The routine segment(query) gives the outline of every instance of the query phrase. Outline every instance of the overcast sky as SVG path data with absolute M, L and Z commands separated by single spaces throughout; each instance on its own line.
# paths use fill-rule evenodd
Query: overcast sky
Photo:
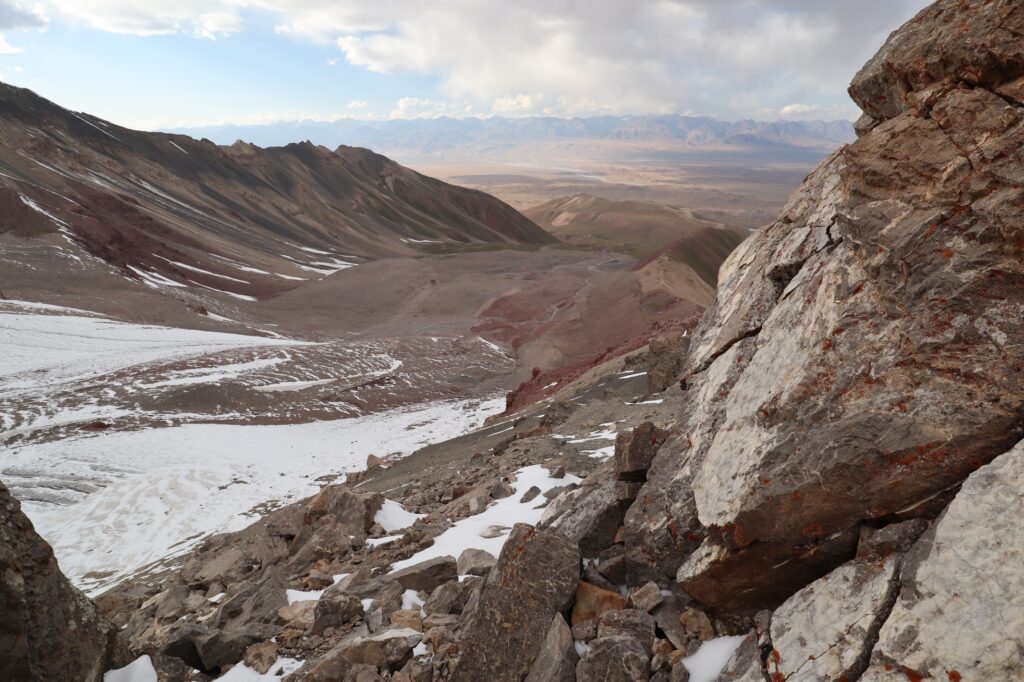
M 525 115 L 575 115 L 673 113 L 714 115 L 723 118 L 855 118 L 857 112 L 845 93 L 849 80 L 891 32 L 929 2 L 921 0 L 0 0 L 0 80 L 27 87 L 61 104 L 134 127 L 150 129 L 231 122 L 248 123 L 306 118 Z

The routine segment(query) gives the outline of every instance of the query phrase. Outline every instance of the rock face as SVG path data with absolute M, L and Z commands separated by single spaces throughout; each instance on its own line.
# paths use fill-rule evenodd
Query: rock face
M 1018 441 L 1024 406 L 1024 270 L 1024 109 L 1022 101 L 1024 8 L 1018 2 L 940 0 L 903 27 L 854 80 L 850 93 L 873 121 L 861 125 L 862 137 L 825 160 L 791 199 L 779 219 L 744 242 L 721 268 L 718 296 L 692 340 L 686 369 L 691 402 L 681 417 L 680 433 L 660 448 L 641 493 L 626 516 L 626 543 L 637 580 L 648 575 L 668 577 L 697 545 L 717 556 L 715 580 L 731 557 L 754 545 L 781 561 L 802 556 L 838 533 L 855 532 L 859 523 L 904 515 L 955 484 Z M 775 599 L 807 583 L 804 562 L 793 560 L 774 570 Z M 848 554 L 815 569 L 820 576 L 853 553 Z M 748 593 L 751 607 L 766 600 L 756 589 Z M 747 571 L 746 561 L 735 561 L 733 571 Z
M 580 554 L 576 544 L 553 531 L 538 530 L 526 524 L 517 524 L 512 530 L 495 566 L 491 571 L 482 592 L 465 625 L 462 646 L 463 654 L 451 678 L 452 682 L 472 682 L 485 679 L 495 682 L 517 682 L 528 675 L 534 659 L 544 643 L 555 615 L 564 611 L 571 602 L 579 579 Z
M 939 520 L 909 551 L 900 574 L 901 590 L 891 614 L 882 626 L 871 665 L 878 675 L 888 667 L 912 671 L 920 677 L 971 680 L 1021 679 L 1024 675 L 1024 650 L 1021 639 L 1024 627 L 1024 531 L 1018 521 L 1024 517 L 1024 443 L 973 473 Z
M 0 679 L 13 681 L 44 680 L 56 682 L 96 682 L 102 679 L 105 670 L 126 664 L 118 652 L 115 630 L 88 598 L 72 586 L 60 570 L 51 548 L 35 531 L 31 523 L 21 510 L 19 502 L 0 483 L 0 621 Z

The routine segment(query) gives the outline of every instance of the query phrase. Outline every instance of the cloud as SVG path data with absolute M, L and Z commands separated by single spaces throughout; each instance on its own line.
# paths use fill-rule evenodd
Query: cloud
M 19 2 L 13 2 L 9 0 L 0 0 L 0 30 L 32 28 L 44 28 L 47 24 L 47 19 L 45 14 L 39 6 L 30 7 Z
M 243 22 L 238 11 L 241 6 L 256 4 L 247 0 L 213 0 L 206 2 L 199 0 L 147 0 L 141 3 L 134 0 L 49 0 L 54 10 L 66 18 L 81 22 L 92 28 L 108 32 L 144 36 L 182 34 L 205 39 L 214 39 L 236 33 L 243 29 Z
M 464 110 L 467 104 L 483 112 L 517 115 L 536 113 L 567 115 L 691 112 L 733 118 L 767 112 L 794 117 L 807 113 L 784 109 L 798 103 L 829 116 L 844 117 L 855 114 L 844 91 L 852 75 L 884 41 L 886 35 L 924 6 L 930 0 L 892 0 L 869 2 L 806 0 L 574 0 L 435 0 L 413 3 L 403 0 L 152 0 L 47 0 L 56 11 L 100 29 L 144 35 L 176 33 L 213 37 L 241 30 L 246 11 L 270 16 L 280 34 L 336 48 L 346 62 L 379 74 L 426 74 L 439 83 L 431 101 L 446 100 L 448 109 Z
M 348 110 L 360 110 L 368 108 L 368 102 L 364 100 L 351 100 L 347 105 Z
M 469 113 L 466 108 L 471 105 L 461 105 L 446 101 L 409 97 L 405 97 L 398 100 L 395 106 L 387 117 L 391 119 L 438 118 L 444 116 L 462 116 Z

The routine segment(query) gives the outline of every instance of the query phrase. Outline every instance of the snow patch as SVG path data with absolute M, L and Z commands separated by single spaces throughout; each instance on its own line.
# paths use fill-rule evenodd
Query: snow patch
M 705 641 L 697 652 L 691 656 L 681 659 L 684 665 L 690 674 L 690 682 L 713 682 L 717 680 L 722 670 L 730 660 L 736 650 L 746 637 L 742 635 L 720 637 Z
M 540 465 L 532 465 L 517 471 L 513 495 L 496 501 L 479 514 L 457 521 L 454 526 L 435 538 L 434 544 L 406 559 L 392 565 L 392 572 L 434 558 L 444 556 L 458 557 L 465 549 L 474 548 L 486 551 L 498 557 L 512 527 L 516 522 L 536 525 L 540 520 L 544 510 L 540 506 L 545 500 L 536 498 L 526 503 L 520 503 L 519 498 L 533 486 L 538 487 L 542 494 L 552 488 L 573 483 L 579 483 L 581 479 L 570 474 L 560 479 L 552 478 L 548 470 Z M 497 537 L 485 538 L 480 535 L 493 528 L 502 529 Z

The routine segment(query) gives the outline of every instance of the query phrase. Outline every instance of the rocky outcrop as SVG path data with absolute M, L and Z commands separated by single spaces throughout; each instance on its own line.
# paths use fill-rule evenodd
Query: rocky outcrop
M 755 588 L 747 593 L 750 608 L 768 605 L 813 579 L 801 558 L 838 534 L 856 534 L 859 524 L 936 513 L 926 504 L 1019 440 L 1024 408 L 1024 311 L 1024 171 L 1019 154 L 1024 142 L 1024 107 L 1014 94 L 1024 73 L 1024 10 L 1019 3 L 940 0 L 899 30 L 854 81 L 850 93 L 872 120 L 858 140 L 823 162 L 791 199 L 779 219 L 742 244 L 721 268 L 718 297 L 691 341 L 686 380 L 692 401 L 681 416 L 680 435 L 667 440 L 653 463 L 646 486 L 626 516 L 626 543 L 639 580 L 646 573 L 668 578 L 697 546 L 717 560 L 687 568 L 686 581 L 725 580 L 750 569 L 740 553 L 770 554 L 775 561 L 773 596 Z M 852 546 L 811 572 L 821 576 L 852 555 Z
M 919 678 L 970 680 L 1018 679 L 1024 676 L 1024 650 L 1021 637 L 1024 628 L 1024 531 L 1018 521 L 1024 517 L 1024 442 L 971 475 L 937 523 L 914 546 L 907 555 L 900 573 L 901 590 L 891 613 L 880 630 L 867 680 L 891 670 L 910 671 Z
M 118 646 L 115 628 L 98 611 L 93 603 L 73 586 L 61 572 L 50 546 L 35 531 L 32 524 L 21 510 L 20 503 L 0 483 L 0 624 L 0 679 L 13 681 L 47 680 L 54 682 L 99 682 L 105 670 L 126 664 L 125 652 Z

